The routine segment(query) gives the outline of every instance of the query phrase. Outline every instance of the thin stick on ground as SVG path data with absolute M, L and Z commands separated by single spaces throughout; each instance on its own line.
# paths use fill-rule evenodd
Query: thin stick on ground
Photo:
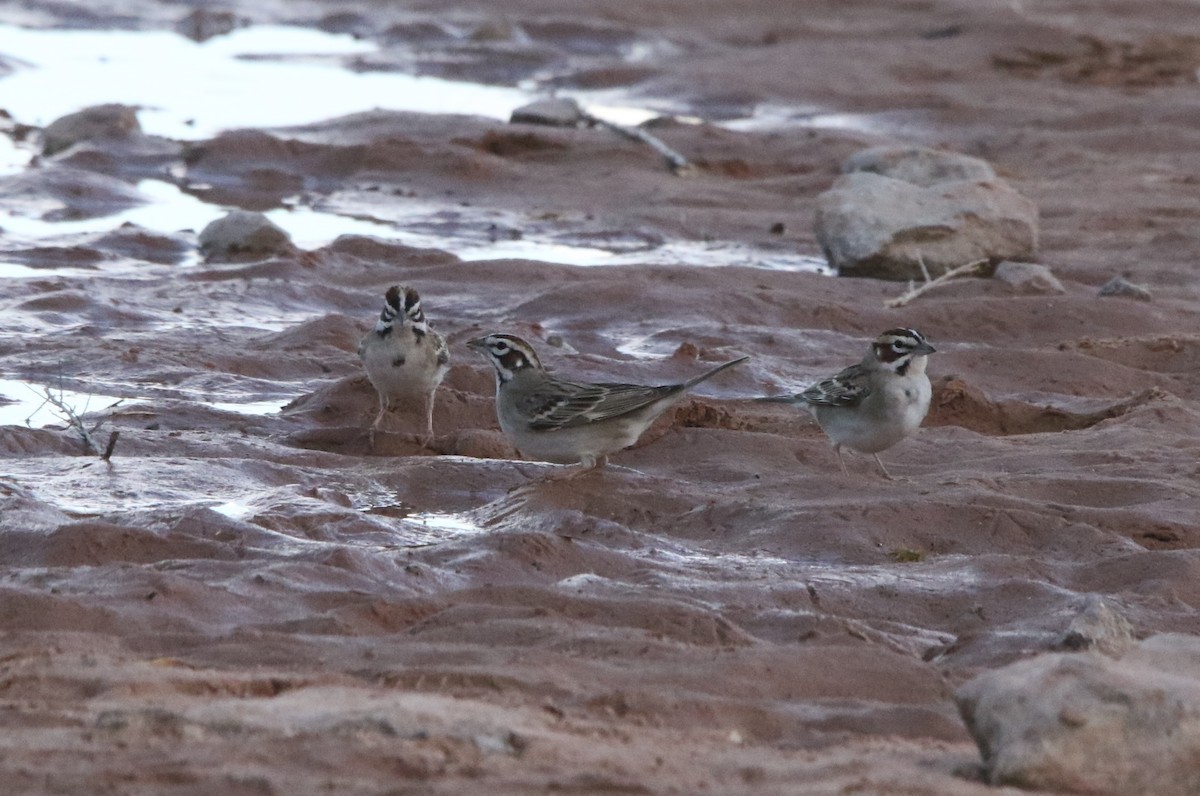
M 94 436 L 109 419 L 109 416 L 105 415 L 89 428 L 76 410 L 65 402 L 60 394 L 56 397 L 50 388 L 46 387 L 40 392 L 44 400 L 33 413 L 48 403 L 55 408 L 57 416 L 71 428 L 75 429 L 81 440 L 84 452 L 100 456 L 103 461 L 109 461 L 115 448 L 120 432 L 113 430 L 105 448 L 102 452 L 95 440 Z M 119 400 L 108 406 L 106 411 L 114 408 L 123 402 Z
M 989 259 L 981 259 L 952 268 L 936 278 L 931 278 L 922 258 L 917 258 L 926 282 L 920 285 L 914 285 L 910 282 L 909 288 L 903 295 L 884 301 L 885 307 L 890 308 L 902 307 L 930 290 L 955 278 L 972 274 L 988 263 Z
M 631 127 L 604 120 L 588 112 L 581 109 L 580 113 L 583 120 L 589 124 L 609 129 L 627 138 L 646 144 L 664 157 L 670 170 L 676 175 L 683 176 L 693 171 L 695 167 L 681 154 L 669 146 L 660 139 L 639 127 Z
M 103 452 L 100 457 L 102 461 L 109 462 L 120 435 L 120 431 L 114 430 L 110 433 L 109 439 L 104 452 Z

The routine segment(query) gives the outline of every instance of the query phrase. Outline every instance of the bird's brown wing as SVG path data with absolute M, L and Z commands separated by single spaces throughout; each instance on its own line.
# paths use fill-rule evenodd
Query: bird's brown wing
M 866 371 L 859 363 L 846 368 L 834 376 L 820 381 L 802 392 L 799 397 L 809 404 L 818 406 L 849 407 L 856 406 L 871 393 Z
M 531 419 L 528 426 L 532 429 L 547 430 L 576 427 L 621 416 L 639 410 L 682 389 L 680 385 L 650 386 L 616 383 L 575 383 L 555 380 L 551 389 L 528 397 L 524 408 Z

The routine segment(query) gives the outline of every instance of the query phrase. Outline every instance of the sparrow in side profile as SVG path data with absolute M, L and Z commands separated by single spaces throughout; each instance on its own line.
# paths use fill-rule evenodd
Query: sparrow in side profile
M 374 433 L 389 410 L 397 404 L 407 407 L 419 406 L 425 417 L 425 430 L 420 443 L 427 446 L 433 438 L 432 418 L 435 392 L 448 370 L 449 354 L 444 338 L 431 329 L 423 313 L 419 294 L 412 288 L 395 285 L 386 290 L 384 307 L 374 328 L 360 342 L 358 353 L 370 381 L 378 393 L 380 409 L 371 427 L 371 440 L 373 445 Z
M 926 372 L 927 356 L 936 351 L 917 330 L 906 328 L 894 328 L 884 332 L 875 339 L 861 361 L 795 395 L 763 398 L 759 400 L 809 405 L 818 424 L 831 440 L 844 474 L 846 469 L 841 452 L 842 446 L 873 455 L 885 478 L 892 478 L 877 455 L 917 431 L 928 411 L 931 399 L 931 386 Z
M 560 476 L 569 479 L 603 466 L 609 455 L 632 445 L 660 415 L 682 398 L 686 391 L 724 370 L 749 359 L 744 357 L 720 365 L 683 383 L 659 386 L 646 386 L 633 384 L 576 382 L 557 378 L 546 371 L 531 345 L 517 336 L 497 333 L 469 341 L 468 346 L 489 360 L 497 373 L 496 409 L 500 427 L 512 444 L 527 458 L 563 464 L 580 463 L 580 467 Z

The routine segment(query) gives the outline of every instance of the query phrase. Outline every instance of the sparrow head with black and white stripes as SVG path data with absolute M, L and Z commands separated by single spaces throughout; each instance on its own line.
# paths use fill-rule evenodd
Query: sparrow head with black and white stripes
M 393 285 L 387 289 L 383 308 L 374 327 L 360 342 L 358 353 L 368 377 L 379 397 L 380 409 L 371 427 L 371 440 L 373 445 L 374 434 L 389 411 L 396 407 L 419 410 L 424 416 L 424 431 L 420 438 L 422 445 L 428 445 L 433 439 L 432 419 L 434 396 L 449 367 L 449 350 L 442 336 L 432 330 L 423 312 L 420 295 L 411 287 Z

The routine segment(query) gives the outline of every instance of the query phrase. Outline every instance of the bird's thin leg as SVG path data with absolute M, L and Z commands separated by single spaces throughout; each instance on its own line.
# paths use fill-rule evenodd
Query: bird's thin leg
M 434 393 L 432 392 L 425 396 L 426 422 L 426 426 L 424 436 L 419 440 L 422 447 L 428 448 L 434 439 L 433 426 Z
M 379 398 L 380 408 L 371 426 L 372 430 L 377 430 L 384 418 L 389 408 L 389 401 L 381 395 Z
M 389 408 L 389 402 L 381 393 L 379 396 L 380 409 L 369 429 L 369 446 L 374 450 L 375 440 L 375 434 L 383 420 Z
M 834 444 L 834 450 L 836 455 L 843 475 L 849 475 L 841 452 L 841 448 L 840 444 Z
M 887 480 L 894 480 L 888 471 L 879 457 L 877 453 L 876 454 L 872 454 L 882 473 Z

